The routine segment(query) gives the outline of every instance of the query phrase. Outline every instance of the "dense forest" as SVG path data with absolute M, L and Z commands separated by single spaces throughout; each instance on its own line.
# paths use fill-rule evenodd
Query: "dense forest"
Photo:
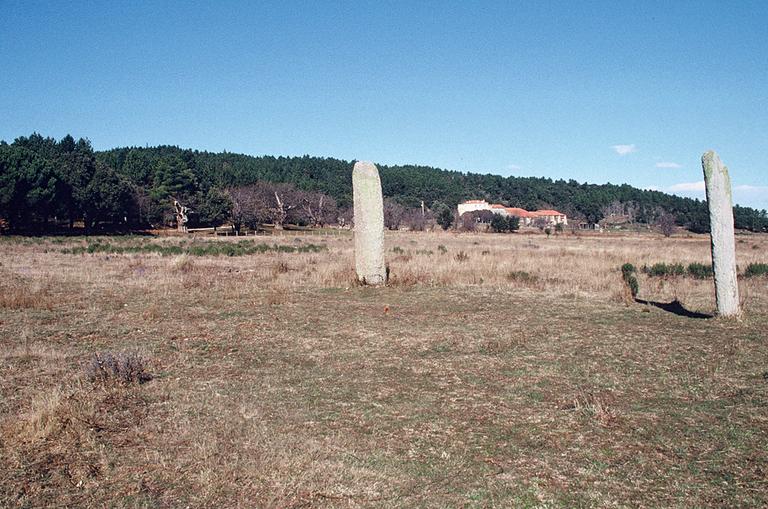
M 87 230 L 100 227 L 126 229 L 168 225 L 174 221 L 173 199 L 190 208 L 190 226 L 270 222 L 319 224 L 349 221 L 351 200 L 351 162 L 332 158 L 255 156 L 227 153 L 212 153 L 169 146 L 118 148 L 100 152 L 94 151 L 89 141 L 68 136 L 60 140 L 35 134 L 0 144 L 0 218 L 8 230 L 31 231 L 70 226 L 81 221 Z M 389 217 L 405 218 L 423 203 L 436 214 L 466 199 L 483 199 L 525 209 L 553 208 L 565 213 L 575 222 L 596 223 L 609 214 L 618 214 L 637 224 L 657 224 L 663 217 L 695 232 L 708 231 L 708 214 L 705 202 L 622 185 L 600 185 L 532 177 L 507 177 L 450 171 L 424 166 L 383 166 L 379 166 Z M 736 228 L 758 231 L 768 231 L 768 213 L 737 205 L 734 209 Z M 271 201 L 277 197 L 278 207 Z

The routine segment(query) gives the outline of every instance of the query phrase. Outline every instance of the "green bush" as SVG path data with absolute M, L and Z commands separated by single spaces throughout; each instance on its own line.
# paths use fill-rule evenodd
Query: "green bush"
M 639 282 L 634 274 L 630 276 L 626 281 L 627 287 L 628 287 L 633 298 L 636 298 L 639 292 Z
M 708 279 L 713 277 L 713 269 L 711 264 L 692 263 L 688 265 L 687 271 L 688 275 L 689 275 L 695 279 Z
M 681 276 L 685 274 L 685 268 L 681 263 L 668 264 L 661 262 L 653 265 L 649 268 L 644 265 L 643 272 L 653 277 L 658 277 Z
M 490 224 L 491 228 L 494 232 L 499 233 L 517 231 L 519 228 L 519 218 L 515 216 L 510 216 L 506 217 L 499 214 L 494 214 L 491 220 Z
M 444 229 L 442 230 L 447 230 L 453 225 L 454 219 L 453 213 L 451 209 L 445 206 L 437 215 L 436 222 Z
M 494 214 L 490 224 L 491 228 L 494 232 L 499 233 L 506 232 L 508 229 L 508 223 L 506 220 L 506 218 L 498 214 Z
M 764 263 L 752 263 L 747 266 L 744 273 L 744 277 L 753 277 L 768 276 L 768 264 Z
M 636 269 L 634 265 L 630 263 L 626 263 L 621 266 L 622 278 L 625 284 L 630 291 L 633 298 L 636 298 L 639 292 L 639 283 L 636 277 Z

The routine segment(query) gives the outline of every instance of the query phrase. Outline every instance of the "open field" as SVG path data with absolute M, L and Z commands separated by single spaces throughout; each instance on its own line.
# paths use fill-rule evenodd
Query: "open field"
M 354 285 L 352 235 L 313 235 L 186 241 L 176 238 L 0 238 L 0 463 L 0 506 L 5 507 L 698 507 L 761 507 L 768 502 L 768 277 L 740 280 L 745 316 L 740 322 L 706 318 L 714 309 L 713 282 L 685 277 L 653 278 L 640 274 L 640 298 L 657 305 L 628 303 L 618 267 L 628 261 L 640 267 L 658 262 L 709 262 L 709 237 L 498 235 L 494 234 L 388 233 L 387 258 L 392 273 L 391 286 L 377 290 Z M 95 352 L 139 352 L 154 378 L 143 384 L 89 382 L 84 367 Z M 738 266 L 768 262 L 768 236 L 738 236 Z

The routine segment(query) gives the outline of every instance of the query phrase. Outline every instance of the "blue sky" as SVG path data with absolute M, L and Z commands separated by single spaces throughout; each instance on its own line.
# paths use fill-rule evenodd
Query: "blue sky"
M 768 209 L 768 2 L 333 2 L 23 2 L 0 0 L 0 139 L 8 140 L 35 131 L 58 138 L 66 134 L 89 137 L 97 150 L 119 146 L 169 144 L 208 150 L 281 155 L 312 155 L 371 160 L 387 164 L 415 163 L 465 171 L 622 183 L 703 198 L 700 156 L 706 149 L 716 149 L 730 169 L 737 203 Z

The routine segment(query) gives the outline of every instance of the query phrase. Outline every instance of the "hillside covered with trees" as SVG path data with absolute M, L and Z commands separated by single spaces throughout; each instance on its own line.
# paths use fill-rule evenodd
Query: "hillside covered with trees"
M 334 224 L 350 220 L 352 162 L 332 158 L 255 156 L 190 150 L 171 146 L 118 148 L 101 152 L 94 151 L 88 140 L 67 136 L 59 141 L 36 134 L 0 144 L 0 216 L 8 229 L 20 231 L 40 230 L 82 221 L 86 228 L 105 227 L 127 229 L 172 223 L 174 198 L 193 209 L 189 225 L 219 225 L 225 222 L 248 225 L 261 223 Z M 625 185 L 600 185 L 532 177 L 507 177 L 456 172 L 425 166 L 379 166 L 387 210 L 388 226 L 396 227 L 403 223 L 416 228 L 422 202 L 436 215 L 466 199 L 481 199 L 527 209 L 556 208 L 575 220 L 594 224 L 610 213 L 624 215 L 633 223 L 656 224 L 665 217 L 694 232 L 708 231 L 707 203 Z M 736 228 L 758 231 L 768 231 L 768 213 L 737 205 L 734 209 Z

